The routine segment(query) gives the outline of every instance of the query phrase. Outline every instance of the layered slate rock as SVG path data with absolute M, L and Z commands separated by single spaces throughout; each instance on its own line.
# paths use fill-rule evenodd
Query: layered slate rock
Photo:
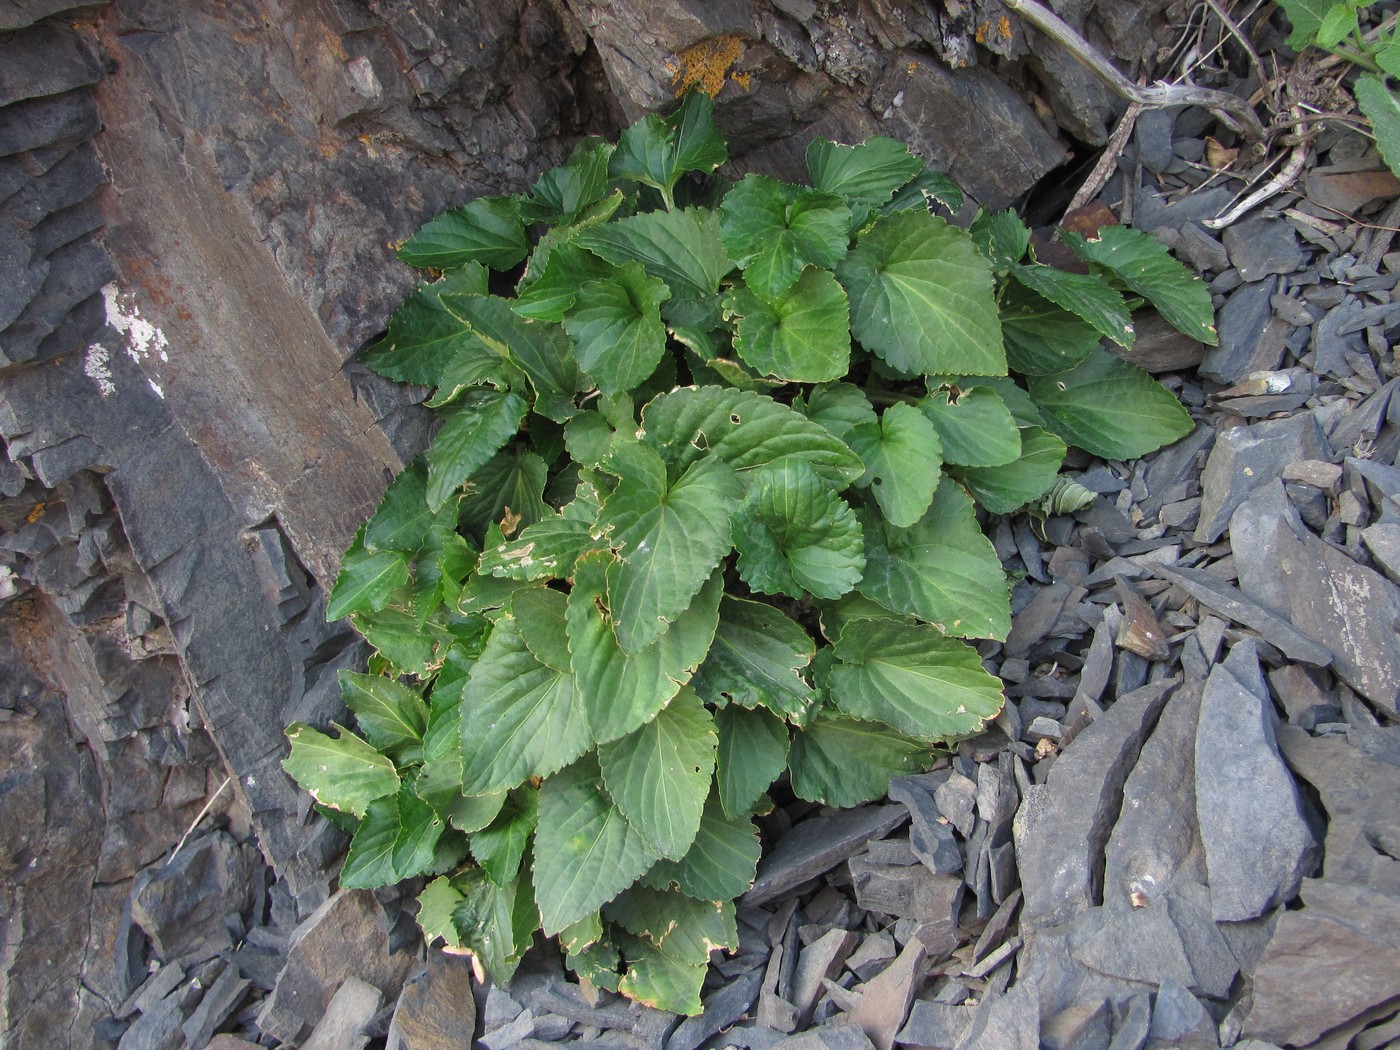
M 1295 897 L 1301 879 L 1316 867 L 1317 845 L 1302 813 L 1294 781 L 1278 752 L 1274 731 L 1275 716 L 1250 643 L 1241 643 L 1232 656 L 1249 646 L 1241 665 L 1247 684 L 1234 675 L 1228 663 L 1213 668 L 1205 685 L 1195 746 L 1195 799 L 1209 878 L 1212 915 L 1219 921 L 1251 920 Z
M 1374 1005 L 1400 998 L 1400 898 L 1360 885 L 1323 879 L 1304 881 L 1302 888 L 1303 909 L 1284 913 L 1254 974 L 1253 1005 L 1243 1027 L 1243 1035 L 1282 1044 L 1305 1045 L 1365 1013 Z
M 1056 763 L 1044 785 L 1032 785 L 1015 817 L 1014 840 L 1025 896 L 1023 921 L 1034 924 L 1050 922 L 1097 903 L 1102 893 L 1103 848 L 1119 808 L 1123 784 L 1143 742 L 1175 682 L 1163 682 L 1121 697 L 1079 734 Z

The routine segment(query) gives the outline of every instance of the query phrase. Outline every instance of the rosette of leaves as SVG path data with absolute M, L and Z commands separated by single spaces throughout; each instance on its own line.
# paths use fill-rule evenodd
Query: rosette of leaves
M 692 93 L 672 117 L 649 117 L 610 144 L 590 139 L 524 194 L 473 201 L 430 222 L 400 250 L 402 259 L 440 272 L 410 295 L 365 361 L 385 377 L 430 386 L 441 424 L 424 456 L 401 472 L 346 554 L 326 615 L 349 618 L 375 650 L 369 674 L 342 672 L 343 693 L 359 731 L 293 725 L 287 769 L 353 835 L 340 883 L 365 888 L 425 875 L 418 918 L 427 937 L 475 953 L 498 978 L 508 977 L 537 929 L 557 937 L 579 977 L 669 1010 L 695 1014 L 710 952 L 736 946 L 734 902 L 752 883 L 761 847 L 753 820 L 782 776 L 800 798 L 846 807 L 882 796 L 891 775 L 924 769 L 937 746 L 978 731 L 1004 702 L 969 639 L 1003 639 L 1010 626 L 1008 584 L 978 512 L 1008 513 L 1048 493 L 1069 443 L 1114 460 L 1135 457 L 1184 435 L 1192 423 L 1170 392 L 1099 344 L 1132 345 L 1130 310 L 1141 296 L 1195 337 L 1213 342 L 1208 292 L 1153 240 L 1114 226 L 1092 241 L 1066 236 L 1088 273 L 1068 273 L 1033 261 L 1028 230 L 1012 213 L 980 214 L 967 230 L 932 213 L 962 204 L 958 189 L 893 140 L 810 145 L 810 186 L 753 174 L 732 182 L 713 175 L 728 156 L 707 96 Z

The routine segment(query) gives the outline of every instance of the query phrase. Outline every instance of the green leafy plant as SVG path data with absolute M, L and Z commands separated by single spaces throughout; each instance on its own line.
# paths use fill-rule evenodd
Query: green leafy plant
M 1118 226 L 1067 241 L 1089 272 L 1069 273 L 1033 261 L 1028 230 L 1013 213 L 982 214 L 965 230 L 931 214 L 931 202 L 958 209 L 962 193 L 893 140 L 810 145 L 808 187 L 751 174 L 733 183 L 712 174 L 728 157 L 707 96 L 693 92 L 671 117 L 647 117 L 613 145 L 589 139 L 524 195 L 478 200 L 431 221 L 400 250 L 404 261 L 441 271 L 409 297 L 364 361 L 386 377 L 429 386 L 442 423 L 427 453 L 396 478 L 346 554 L 326 615 L 350 618 L 376 651 L 369 674 L 342 673 L 343 694 L 360 732 L 293 725 L 287 769 L 353 836 L 340 883 L 365 888 L 428 875 L 418 914 L 426 937 L 475 953 L 498 978 L 509 976 L 537 929 L 558 938 L 579 978 L 677 1012 L 694 1013 L 711 950 L 736 946 L 734 900 L 751 885 L 761 849 L 753 818 L 785 771 L 796 795 L 837 807 L 882 797 L 890 776 L 926 768 L 935 747 L 978 731 L 1004 700 L 968 639 L 1003 639 L 1010 627 L 1008 581 L 977 517 L 1041 501 L 1043 510 L 1081 504 L 1055 480 L 1069 442 L 1116 460 L 1141 455 L 1187 433 L 1192 421 L 1168 390 L 1099 344 L 1132 345 L 1129 291 L 1197 338 L 1214 341 L 1208 291 L 1153 240 Z
M 1400 95 L 1392 84 L 1400 77 L 1400 41 L 1396 35 L 1396 24 L 1393 20 L 1379 32 L 1371 36 L 1361 33 L 1360 12 L 1371 6 L 1374 0 L 1279 0 L 1292 29 L 1286 43 L 1298 51 L 1315 46 L 1347 59 L 1361 70 L 1352 88 L 1357 106 L 1370 123 L 1380 153 L 1392 171 L 1400 176 Z

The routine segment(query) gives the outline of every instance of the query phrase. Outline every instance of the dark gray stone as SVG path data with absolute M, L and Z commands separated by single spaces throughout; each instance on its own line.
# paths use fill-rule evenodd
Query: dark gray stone
M 1282 482 L 1272 478 L 1248 497 L 1234 512 L 1229 521 L 1231 545 L 1239 588 L 1248 598 L 1277 613 L 1285 613 L 1289 606 L 1287 579 L 1278 572 L 1278 551 L 1280 531 L 1287 530 L 1298 536 L 1306 529 Z
M 1235 622 L 1254 629 L 1268 642 L 1290 658 L 1319 667 L 1326 667 L 1334 661 L 1331 650 L 1293 626 L 1289 621 L 1248 599 L 1239 589 L 1228 584 L 1217 575 L 1205 570 L 1153 565 L 1151 572 L 1177 585 L 1204 605 Z
M 1270 300 L 1277 288 L 1277 278 L 1269 277 L 1264 280 L 1244 285 L 1230 294 L 1217 316 L 1218 345 L 1206 352 L 1200 367 L 1202 375 L 1226 383 L 1235 383 L 1254 372 L 1277 367 L 1282 357 L 1284 331 L 1269 332 L 1272 309 Z
M 964 884 L 962 879 L 952 875 L 936 874 L 924 865 L 905 866 L 883 865 L 872 862 L 869 858 L 858 856 L 850 859 L 849 864 L 858 906 L 866 910 L 912 919 L 922 922 L 951 922 L 955 925 L 963 894 Z
M 731 1025 L 750 1010 L 758 996 L 763 977 L 762 970 L 755 970 L 734 980 L 703 1000 L 703 1013 L 687 1018 L 679 1024 L 666 1040 L 664 1050 L 693 1050 L 712 1036 Z
M 427 969 L 405 984 L 395 1006 L 387 1038 L 386 1050 L 449 1050 L 470 1042 L 476 1025 L 476 1010 L 470 961 L 429 948 Z
M 1362 530 L 1361 535 L 1362 540 L 1377 566 L 1392 582 L 1400 583 L 1400 524 L 1376 524 Z
M 1400 769 L 1357 750 L 1343 739 L 1314 737 L 1296 727 L 1284 726 L 1277 731 L 1279 745 L 1290 767 L 1317 790 L 1329 818 L 1329 839 L 1333 829 L 1348 826 L 1359 828 L 1372 844 L 1392 857 L 1400 857 L 1400 816 L 1393 801 L 1400 796 Z M 1333 852 L 1329 843 L 1325 855 L 1330 868 Z
M 1297 630 L 1318 641 L 1334 654 L 1334 672 L 1365 698 L 1394 717 L 1400 716 L 1400 678 L 1394 671 L 1400 664 L 1400 588 L 1373 570 L 1361 566 L 1345 554 L 1308 532 L 1299 538 L 1286 531 L 1279 532 L 1277 546 L 1277 571 L 1288 580 L 1286 613 Z
M 1120 698 L 1076 737 L 1055 763 L 1045 784 L 1033 786 L 1015 816 L 1014 836 L 1024 895 L 1022 923 L 1044 924 L 1099 902 L 1102 894 L 1103 848 L 1119 809 L 1123 785 L 1143 741 L 1176 681 L 1160 682 Z
M 1140 1050 L 1145 1045 L 1150 1033 L 1152 1013 L 1152 1002 L 1147 992 L 1138 992 L 1131 997 L 1122 1011 L 1122 1015 L 1117 1029 L 1109 1046 L 1109 1050 Z
M 1176 254 L 1198 271 L 1222 272 L 1230 266 L 1230 257 L 1219 239 L 1208 233 L 1198 223 L 1184 223 L 1180 229 L 1180 239 L 1175 250 Z
M 1301 266 L 1304 258 L 1295 230 L 1280 218 L 1255 217 L 1227 227 L 1222 235 L 1232 263 L 1246 282 L 1255 282 L 1274 274 L 1283 275 L 1290 274 Z
M 285 1042 L 301 1042 L 324 1013 L 337 989 L 351 976 L 372 985 L 388 997 L 397 997 L 417 960 L 407 951 L 391 952 L 380 906 L 372 894 L 362 890 L 340 890 L 308 917 L 294 933 L 286 965 L 272 994 L 264 1001 L 256 1022 L 262 1033 Z
M 976 796 L 976 783 L 954 771 L 945 782 L 941 784 L 934 790 L 934 800 L 939 810 L 965 838 L 972 834 Z
M 859 939 L 858 935 L 848 930 L 832 929 L 801 950 L 793 980 L 792 1004 L 796 1012 L 796 1023 L 799 1028 L 810 1022 L 812 1012 L 824 989 L 823 980 L 837 978 Z
M 210 955 L 220 947 L 231 945 L 224 919 L 233 916 L 247 916 L 254 903 L 253 875 L 256 870 L 251 849 L 241 846 L 225 832 L 216 831 L 190 841 L 167 863 L 140 873 L 132 890 L 133 921 L 147 934 L 157 955 L 166 962 L 202 950 Z
M 1134 137 L 1138 158 L 1149 171 L 1160 173 L 1171 166 L 1174 158 L 1173 147 L 1173 133 L 1175 114 L 1165 109 L 1146 109 L 1138 115 L 1134 128 Z
M 912 1005 L 907 1021 L 896 1037 L 896 1044 L 910 1047 L 943 1050 L 957 1046 L 970 1026 L 975 1010 L 974 1006 L 933 1002 L 924 1000 L 916 1000 Z
M 1303 909 L 1284 912 L 1254 975 L 1253 1004 L 1241 1031 L 1245 1037 L 1298 1046 L 1310 1044 L 1324 1034 L 1363 1015 L 1374 1006 L 1400 997 L 1400 907 L 1397 898 L 1363 886 L 1327 880 L 1305 880 L 1302 889 Z
M 1209 876 L 1214 918 L 1224 921 L 1248 920 L 1292 899 L 1302 878 L 1316 869 L 1317 845 L 1303 816 L 1293 780 L 1277 751 L 1271 701 L 1240 682 L 1224 665 L 1214 668 L 1205 686 L 1195 746 L 1196 803 Z
M 1045 1020 L 1041 1027 L 1040 1038 L 1044 1050 L 1107 1050 L 1111 1036 L 1111 1011 L 1107 999 L 1094 1003 L 1077 1004 Z
M 1195 539 L 1202 544 L 1214 542 L 1225 531 L 1234 512 L 1253 492 L 1279 477 L 1286 466 L 1298 459 L 1330 459 L 1330 450 L 1320 428 L 1310 413 L 1285 419 L 1269 421 L 1228 429 L 1219 434 L 1201 477 L 1202 503 Z
M 993 1000 L 985 999 L 978 1009 L 973 1021 L 959 1046 L 960 1050 L 1039 1050 L 1040 1015 L 1041 1007 L 1037 987 L 1023 978 L 1003 996 Z
M 1352 300 L 1332 309 L 1315 324 L 1312 330 L 1311 346 L 1314 353 L 1313 366 L 1318 374 L 1346 378 L 1355 372 L 1348 360 L 1348 354 L 1364 354 L 1367 346 L 1362 336 L 1352 329 L 1362 321 L 1363 308 L 1359 302 Z M 1348 334 L 1342 334 L 1348 330 L 1353 330 Z
M 884 805 L 859 808 L 801 822 L 779 840 L 761 862 L 754 885 L 742 899 L 745 905 L 759 905 L 778 898 L 791 889 L 827 871 L 858 853 L 869 839 L 882 837 L 908 820 L 908 812 L 903 805 Z
M 1160 227 L 1179 229 L 1187 223 L 1194 223 L 1213 217 L 1230 205 L 1233 195 L 1229 187 L 1214 187 L 1203 192 L 1178 195 L 1168 204 L 1164 198 L 1144 184 L 1138 187 L 1134 201 L 1133 226 L 1145 232 L 1152 232 Z
M 204 1047 L 209 1041 L 215 1032 L 236 1009 L 252 984 L 241 976 L 236 965 L 229 965 L 222 970 L 214 982 L 203 995 L 198 1006 L 181 1027 L 188 1047 Z
M 1217 1050 L 1219 1042 L 1214 1021 L 1199 1001 L 1180 983 L 1172 980 L 1164 980 L 1157 992 L 1147 1046 L 1151 1050 L 1171 1048 L 1182 1050 Z

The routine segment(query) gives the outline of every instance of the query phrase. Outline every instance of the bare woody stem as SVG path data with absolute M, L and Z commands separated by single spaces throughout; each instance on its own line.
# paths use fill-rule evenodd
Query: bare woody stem
M 1036 0 L 1004 0 L 1007 7 L 1019 13 L 1034 26 L 1065 48 L 1083 65 L 1121 97 L 1147 108 L 1161 108 L 1186 105 L 1200 106 L 1211 110 L 1234 129 L 1255 140 L 1263 139 L 1265 131 L 1258 117 L 1246 101 L 1226 92 L 1190 85 L 1159 84 L 1149 87 L 1134 84 L 1056 14 Z

